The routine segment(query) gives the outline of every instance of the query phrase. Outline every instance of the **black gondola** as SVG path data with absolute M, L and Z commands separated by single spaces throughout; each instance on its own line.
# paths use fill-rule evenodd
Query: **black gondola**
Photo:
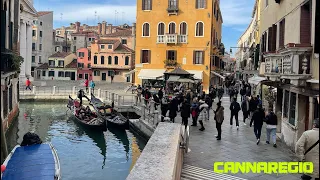
M 73 115 L 73 117 L 72 119 L 77 123 L 86 127 L 94 129 L 106 130 L 107 127 L 105 119 L 99 118 L 97 114 L 98 113 L 92 112 L 86 117 L 89 119 L 83 120 L 83 119 L 79 117 L 80 103 L 76 100 L 72 99 L 69 95 L 69 101 L 67 106 L 71 111 Z
M 92 94 L 91 93 L 91 98 L 90 103 L 97 112 L 97 116 L 107 121 L 107 126 L 111 126 L 125 128 L 126 130 L 129 126 L 129 122 L 127 118 L 126 118 L 120 113 L 115 110 L 114 111 L 113 105 L 107 105 L 97 98 Z

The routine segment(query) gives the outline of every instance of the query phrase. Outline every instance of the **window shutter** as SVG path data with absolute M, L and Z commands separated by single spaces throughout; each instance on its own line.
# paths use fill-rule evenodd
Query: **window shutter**
M 143 61 L 143 57 L 144 53 L 143 55 L 143 50 L 141 50 L 140 55 L 140 63 L 144 62 Z
M 204 7 L 206 10 L 207 6 L 207 1 L 206 0 L 202 0 L 204 1 Z
M 151 50 L 148 50 L 148 63 L 151 63 Z
M 206 52 L 202 51 L 202 63 L 200 64 L 204 64 L 204 61 L 205 57 L 204 59 L 205 53 Z
M 195 8 L 198 9 L 198 1 L 200 0 L 195 0 Z
M 174 60 L 177 60 L 177 51 L 175 49 L 174 54 Z
M 276 45 L 277 31 L 277 25 L 274 24 L 272 27 L 272 51 L 275 51 L 276 49 Z
M 166 54 L 166 60 L 170 59 L 169 58 L 169 51 L 167 49 Z
M 145 10 L 145 1 L 147 0 L 142 0 L 142 10 Z
M 152 0 L 149 0 L 150 6 L 150 10 L 152 10 Z
M 269 27 L 268 32 L 268 42 L 267 40 L 268 44 L 268 52 L 271 51 L 271 46 L 272 48 L 271 44 L 272 36 L 272 27 Z
M 193 64 L 195 64 L 196 58 L 196 51 L 193 51 Z

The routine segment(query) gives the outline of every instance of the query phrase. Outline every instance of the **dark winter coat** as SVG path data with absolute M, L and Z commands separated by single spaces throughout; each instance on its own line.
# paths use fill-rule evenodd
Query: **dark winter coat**
M 156 94 L 153 95 L 153 101 L 154 99 L 155 103 L 159 104 L 160 102 L 160 101 Z
M 151 98 L 151 93 L 149 91 L 145 91 L 144 96 L 145 99 L 147 100 Z
M 159 89 L 158 94 L 159 99 L 162 99 L 163 97 L 163 92 L 164 91 L 160 90 Z
M 183 102 L 181 108 L 180 107 L 181 113 L 181 117 L 184 118 L 189 118 L 191 113 L 191 104 L 190 106 L 189 102 Z
M 238 102 L 234 101 L 233 101 L 230 106 L 231 113 L 233 114 L 237 114 L 241 109 L 240 104 Z
M 205 102 L 208 106 L 210 109 L 212 106 L 212 99 L 209 97 L 207 97 L 205 101 Z
M 240 91 L 240 95 L 243 96 L 246 94 L 246 89 L 242 88 Z
M 277 125 L 277 117 L 275 113 L 274 112 L 270 112 L 266 117 L 265 120 L 266 124 L 271 125 Z
M 199 105 L 197 103 L 193 103 L 191 107 L 191 111 L 192 117 L 197 117 L 199 114 Z
M 247 106 L 247 103 L 250 103 L 246 101 L 248 100 L 245 100 L 247 99 L 243 100 L 241 104 L 241 108 L 243 112 L 248 112 L 249 110 Z
M 174 100 L 173 98 L 169 105 L 169 117 L 171 118 L 175 118 L 177 116 L 178 106 L 178 101 L 175 97 Z
M 258 101 L 252 98 L 251 99 L 249 102 L 249 110 L 250 112 L 254 112 L 257 108 L 258 104 Z
M 263 111 L 264 110 L 259 108 L 255 110 L 253 114 L 252 118 L 250 122 L 250 126 L 252 126 L 253 121 L 254 122 L 254 126 L 257 127 L 262 127 L 263 123 L 263 122 L 265 119 L 265 112 Z

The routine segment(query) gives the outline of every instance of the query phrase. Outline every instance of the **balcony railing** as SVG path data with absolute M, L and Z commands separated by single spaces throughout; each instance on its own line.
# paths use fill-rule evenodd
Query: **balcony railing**
M 158 35 L 157 38 L 157 43 L 163 43 L 170 44 L 175 43 L 173 44 L 182 43 L 187 43 L 188 37 L 187 35 L 182 35 L 172 34 L 169 34 L 165 35 Z
M 177 5 L 170 5 L 167 9 L 168 14 L 171 15 L 176 14 L 174 15 L 178 14 L 179 9 Z
M 105 65 L 97 64 L 92 64 L 91 67 L 92 68 L 108 69 L 130 69 L 133 67 L 130 65 L 115 65 L 103 64 Z

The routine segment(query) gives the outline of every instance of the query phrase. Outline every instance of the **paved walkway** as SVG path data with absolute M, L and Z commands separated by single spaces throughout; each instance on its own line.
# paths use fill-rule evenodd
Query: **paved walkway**
M 240 162 L 247 161 L 245 162 L 264 161 L 295 161 L 295 156 L 288 148 L 279 141 L 277 142 L 278 147 L 276 148 L 271 145 L 265 144 L 266 136 L 265 124 L 263 127 L 260 144 L 256 146 L 256 139 L 253 131 L 253 127 L 249 127 L 249 121 L 245 126 L 243 122 L 242 111 L 239 112 L 239 116 L 240 126 L 239 130 L 236 129 L 235 122 L 232 128 L 231 128 L 229 123 L 230 115 L 229 105 L 230 107 L 229 97 L 223 97 L 222 104 L 225 109 L 225 120 L 222 127 L 222 141 L 217 141 L 215 137 L 217 133 L 215 126 L 215 122 L 213 119 L 213 113 L 211 110 L 210 121 L 205 121 L 205 126 L 206 130 L 202 132 L 198 130 L 200 127 L 190 127 L 190 139 L 189 146 L 190 152 L 185 155 L 184 163 L 193 166 L 210 170 L 213 170 L 213 161 L 235 161 Z M 282 174 L 278 175 L 274 174 L 270 175 L 266 174 L 236 174 L 235 176 L 251 180 L 299 180 L 300 175 L 296 174 L 294 175 L 290 174 L 286 175 Z M 181 122 L 181 117 L 177 118 L 177 122 Z M 216 102 L 214 102 L 214 108 L 216 108 Z M 191 124 L 191 120 L 189 120 L 189 124 Z M 238 102 L 240 102 L 239 98 Z

